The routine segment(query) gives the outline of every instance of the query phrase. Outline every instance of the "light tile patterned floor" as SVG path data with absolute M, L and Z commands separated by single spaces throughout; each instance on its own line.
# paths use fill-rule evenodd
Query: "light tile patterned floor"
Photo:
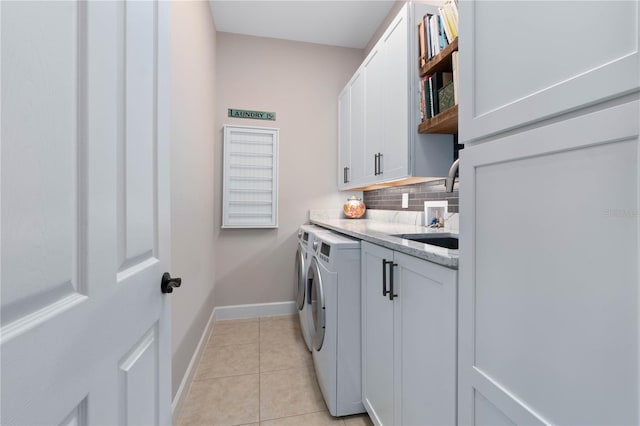
M 213 331 L 196 372 L 178 422 L 179 426 L 250 425 L 279 426 L 371 426 L 371 422 L 366 414 L 337 418 L 332 417 L 328 412 L 316 380 L 311 354 L 307 350 L 299 328 L 298 315 L 241 320 L 219 321 L 214 324 Z

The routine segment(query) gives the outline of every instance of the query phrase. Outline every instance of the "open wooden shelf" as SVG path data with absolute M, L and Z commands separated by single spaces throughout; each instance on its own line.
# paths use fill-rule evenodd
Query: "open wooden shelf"
M 454 134 L 458 134 L 458 105 L 456 105 L 421 123 L 418 128 L 418 133 Z
M 453 134 L 458 134 L 458 104 L 442 112 L 431 118 L 427 119 L 418 126 L 418 133 Z M 453 52 L 458 51 L 458 39 L 457 37 L 438 54 L 430 59 L 420 70 L 420 76 L 423 77 L 427 75 L 431 75 L 437 72 L 452 72 L 452 56 Z
M 457 37 L 449 44 L 438 54 L 427 61 L 425 65 L 421 68 L 420 72 L 420 76 L 429 75 L 435 73 L 435 72 L 450 71 L 452 70 L 452 66 L 451 57 L 453 52 L 458 50 L 458 37 Z

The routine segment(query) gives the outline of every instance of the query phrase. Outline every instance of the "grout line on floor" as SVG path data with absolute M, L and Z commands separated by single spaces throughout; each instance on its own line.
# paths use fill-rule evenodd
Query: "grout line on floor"
M 337 418 L 332 416 L 328 413 L 328 410 L 324 409 L 325 410 L 320 410 L 316 411 L 308 412 L 301 414 L 297 414 L 286 416 L 279 417 L 271 419 L 265 419 L 264 421 L 272 421 L 277 420 L 294 417 L 298 417 L 313 414 L 319 413 L 326 412 L 333 418 Z M 342 420 L 343 419 L 339 418 L 338 419 Z
M 221 376 L 213 377 L 201 378 L 197 379 L 195 378 L 191 381 L 193 382 L 199 382 L 203 381 L 214 380 L 224 378 L 234 377 L 251 376 L 261 373 L 257 372 L 259 373 L 251 373 L 233 374 Z

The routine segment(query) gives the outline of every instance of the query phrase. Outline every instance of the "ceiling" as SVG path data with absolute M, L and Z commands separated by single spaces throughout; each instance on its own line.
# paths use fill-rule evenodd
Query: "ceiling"
M 357 48 L 364 48 L 372 37 L 394 4 L 395 0 L 299 0 L 279 1 L 271 0 L 209 0 L 217 31 L 338 46 Z

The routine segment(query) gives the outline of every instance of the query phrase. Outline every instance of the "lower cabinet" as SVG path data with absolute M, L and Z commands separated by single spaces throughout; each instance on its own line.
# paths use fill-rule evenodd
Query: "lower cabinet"
M 362 241 L 362 332 L 363 402 L 374 423 L 378 425 L 452 425 L 456 423 L 456 383 L 457 271 Z

